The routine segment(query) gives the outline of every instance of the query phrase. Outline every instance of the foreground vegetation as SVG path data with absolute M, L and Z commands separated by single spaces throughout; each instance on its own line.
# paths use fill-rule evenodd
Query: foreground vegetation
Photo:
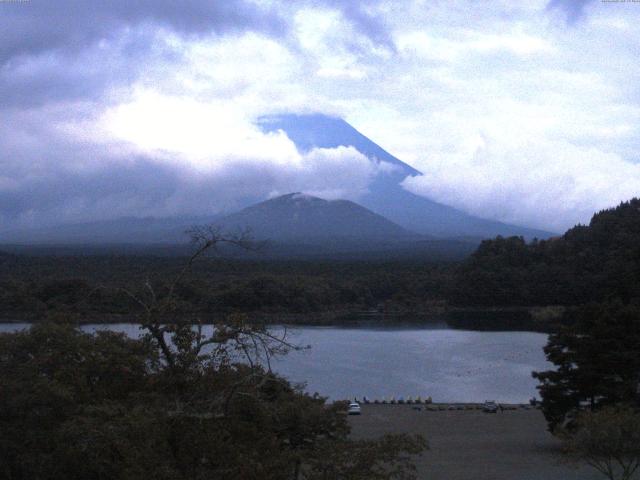
M 268 349 L 282 347 L 265 332 L 239 323 L 220 325 L 215 338 L 204 339 L 189 327 L 173 326 L 170 358 L 164 354 L 152 335 L 136 341 L 108 331 L 89 336 L 67 324 L 39 324 L 27 332 L 0 335 L 0 377 L 3 383 L 0 398 L 0 479 L 76 479 L 125 478 L 187 479 L 202 478 L 251 479 L 361 479 L 413 478 L 410 456 L 424 449 L 424 441 L 419 437 L 389 436 L 372 441 L 349 440 L 344 404 L 326 405 L 323 398 L 307 396 L 256 362 L 257 349 L 249 353 L 254 363 L 239 362 L 234 354 L 238 347 L 257 340 Z M 200 348 L 209 343 L 206 353 Z
M 26 479 L 184 479 L 217 478 L 245 480 L 256 479 L 413 479 L 415 468 L 410 459 L 427 447 L 421 436 L 389 435 L 373 440 L 350 440 L 345 403 L 326 404 L 324 398 L 303 393 L 270 370 L 270 358 L 298 347 L 238 314 L 216 324 L 211 336 L 204 336 L 200 327 L 184 321 L 165 321 L 179 311 L 180 302 L 174 292 L 189 272 L 194 261 L 214 244 L 228 240 L 220 237 L 200 237 L 198 249 L 159 296 L 151 283 L 144 284 L 144 295 L 123 288 L 123 292 L 141 309 L 138 320 L 145 334 L 138 340 L 111 332 L 87 334 L 64 321 L 35 324 L 29 331 L 0 335 L 0 478 L 9 480 Z
M 594 412 L 608 406 L 619 405 L 636 405 L 640 400 L 640 308 L 623 304 L 619 301 L 603 304 L 590 304 L 567 313 L 566 326 L 550 336 L 545 351 L 548 360 L 556 367 L 552 370 L 532 373 L 540 382 L 539 390 L 542 397 L 542 408 L 551 430 L 574 427 L 579 412 L 586 410 Z
M 640 414 L 636 408 L 622 405 L 611 405 L 595 411 L 583 412 L 577 417 L 576 427 L 562 433 L 566 452 L 578 459 L 585 462 L 610 480 L 631 480 L 640 468 Z
M 556 368 L 542 372 L 533 372 L 533 376 L 540 381 L 539 389 L 542 400 L 542 408 L 550 431 L 563 439 L 568 453 L 587 463 L 611 480 L 630 480 L 640 466 L 640 307 L 624 303 L 619 299 L 603 303 L 593 303 L 566 311 L 564 315 L 564 325 L 555 333 L 551 335 L 544 350 L 547 358 Z

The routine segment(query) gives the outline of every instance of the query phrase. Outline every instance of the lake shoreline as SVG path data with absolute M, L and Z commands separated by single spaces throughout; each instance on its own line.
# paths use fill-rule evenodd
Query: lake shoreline
M 269 325 L 284 325 L 305 327 L 320 326 L 343 328 L 404 328 L 421 327 L 479 331 L 524 331 L 542 333 L 554 333 L 558 328 L 562 307 L 437 307 L 439 308 L 399 311 L 361 310 L 342 310 L 338 311 L 294 313 L 288 312 L 251 312 L 246 314 L 249 321 Z M 64 316 L 68 316 L 69 321 L 79 325 L 139 323 L 140 319 L 139 314 L 104 313 L 92 312 L 85 313 L 73 312 L 60 312 L 39 314 L 18 312 L 0 313 L 0 323 L 39 323 L 48 318 L 55 321 Z M 202 313 L 186 312 L 180 314 L 182 321 L 194 323 L 212 324 L 224 320 L 231 312 Z M 171 317 L 166 316 L 166 323 L 171 322 Z
M 310 394 L 317 393 L 332 400 L 360 398 L 367 397 L 374 400 L 409 398 L 431 399 L 435 404 L 446 402 L 465 403 L 483 401 L 489 399 L 505 404 L 528 402 L 536 393 L 536 382 L 531 376 L 531 371 L 543 371 L 550 368 L 542 350 L 548 339 L 547 335 L 533 332 L 494 332 L 459 330 L 429 326 L 346 328 L 321 326 L 273 325 L 272 333 L 279 338 L 285 336 L 290 344 L 304 347 L 270 359 L 273 370 L 295 384 L 305 384 L 302 388 Z M 143 333 L 139 323 L 77 325 L 86 334 L 107 330 L 124 334 L 131 338 L 139 338 Z M 30 323 L 0 324 L 0 332 L 8 333 L 31 328 Z M 204 324 L 202 332 L 206 337 L 214 333 L 214 326 Z M 244 361 L 241 354 L 236 360 Z

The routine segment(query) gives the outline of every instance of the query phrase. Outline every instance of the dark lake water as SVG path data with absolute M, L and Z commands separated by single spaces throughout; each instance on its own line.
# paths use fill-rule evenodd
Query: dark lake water
M 366 396 L 370 398 L 431 396 L 434 402 L 481 402 L 488 399 L 508 403 L 522 403 L 537 395 L 536 382 L 531 376 L 532 370 L 545 370 L 552 367 L 546 362 L 542 348 L 548 339 L 546 334 L 527 332 L 487 332 L 425 327 L 394 328 L 289 327 L 290 339 L 300 345 L 311 345 L 309 350 L 292 352 L 272 363 L 275 370 L 294 382 L 307 382 L 307 391 L 316 392 L 334 399 L 341 399 Z M 139 333 L 139 326 L 132 324 L 84 325 L 83 330 L 112 329 L 136 337 Z M 28 328 L 28 324 L 0 324 L 0 332 Z

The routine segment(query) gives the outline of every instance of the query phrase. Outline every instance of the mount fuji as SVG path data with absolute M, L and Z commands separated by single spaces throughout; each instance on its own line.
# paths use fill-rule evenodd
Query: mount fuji
M 414 194 L 404 189 L 400 183 L 408 176 L 420 175 L 421 172 L 401 161 L 359 132 L 347 122 L 341 119 L 320 114 L 302 115 L 288 114 L 282 115 L 260 117 L 258 124 L 264 132 L 283 131 L 295 144 L 299 151 L 305 152 L 315 148 L 335 148 L 341 146 L 351 146 L 371 159 L 390 163 L 396 167 L 391 172 L 380 172 L 369 186 L 368 193 L 357 199 L 357 203 L 390 220 L 408 230 L 421 234 L 443 238 L 450 237 L 466 237 L 485 238 L 498 236 L 522 236 L 528 239 L 551 237 L 553 233 L 476 217 L 454 208 Z
M 267 200 L 258 196 L 244 199 L 240 205 L 241 211 L 200 217 L 150 218 L 126 217 L 110 220 L 6 232 L 0 232 L 0 243 L 29 245 L 40 244 L 77 245 L 154 244 L 179 244 L 187 241 L 183 230 L 195 224 L 214 223 L 226 228 L 249 228 L 256 237 L 272 240 L 281 244 L 317 244 L 342 246 L 349 244 L 356 250 L 368 245 L 372 248 L 415 250 L 415 245 L 420 244 L 421 249 L 441 248 L 445 244 L 465 243 L 461 251 L 468 253 L 481 239 L 498 236 L 522 236 L 528 239 L 551 237 L 551 233 L 480 218 L 404 190 L 401 184 L 404 179 L 422 173 L 395 157 L 341 119 L 318 114 L 310 115 L 286 115 L 263 117 L 257 123 L 264 132 L 284 131 L 299 151 L 306 152 L 314 148 L 352 147 L 372 160 L 392 164 L 393 169 L 380 169 L 368 187 L 368 191 L 355 202 L 344 200 L 326 200 L 299 193 L 291 193 Z

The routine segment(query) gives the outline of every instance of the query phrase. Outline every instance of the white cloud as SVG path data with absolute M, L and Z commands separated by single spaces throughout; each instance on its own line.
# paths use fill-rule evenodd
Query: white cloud
M 479 138 L 475 145 L 470 143 L 466 152 L 449 155 L 433 160 L 424 175 L 406 179 L 404 185 L 408 190 L 418 194 L 428 193 L 431 197 L 475 214 L 505 221 L 561 231 L 579 221 L 586 222 L 595 211 L 615 205 L 622 200 L 631 198 L 640 192 L 640 165 L 624 161 L 616 154 L 603 152 L 594 148 L 577 147 L 567 142 L 527 143 L 518 145 L 516 149 L 506 146 L 498 139 Z
M 405 183 L 411 190 L 481 216 L 559 230 L 590 217 L 593 210 L 615 204 L 639 192 L 637 167 L 640 132 L 640 99 L 634 79 L 640 74 L 637 54 L 640 32 L 630 27 L 640 19 L 640 9 L 592 2 L 585 14 L 572 26 L 547 9 L 548 1 L 486 3 L 370 0 L 355 10 L 339 2 L 287 2 L 259 0 L 261 5 L 288 21 L 288 29 L 278 35 L 246 29 L 225 35 L 203 32 L 193 36 L 151 23 L 127 26 L 73 53 L 38 51 L 37 55 L 14 60 L 0 71 L 0 85 L 41 103 L 3 107 L 4 125 L 0 125 L 1 168 L 0 192 L 15 192 L 2 203 L 14 202 L 4 218 L 36 218 L 46 202 L 31 202 L 18 195 L 21 189 L 70 184 L 56 179 L 116 175 L 138 175 L 136 164 L 157 169 L 158 188 L 142 189 L 138 196 L 152 195 L 148 201 L 106 186 L 89 193 L 67 188 L 50 205 L 66 204 L 64 217 L 125 214 L 127 209 L 145 214 L 194 213 L 233 206 L 236 198 L 297 190 L 356 198 L 380 168 L 352 149 L 316 150 L 302 156 L 283 133 L 265 135 L 252 124 L 261 114 L 321 112 L 342 116 L 380 145 L 426 174 Z M 74 83 L 73 96 L 57 95 L 67 82 Z M 127 56 L 143 43 L 145 55 Z
M 95 139 L 106 137 L 128 145 L 131 155 L 143 155 L 156 161 L 184 168 L 193 174 L 212 177 L 221 176 L 241 177 L 249 169 L 262 171 L 272 181 L 259 188 L 289 192 L 296 189 L 318 192 L 328 192 L 323 196 L 356 198 L 366 191 L 369 182 L 376 173 L 389 171 L 389 165 L 368 159 L 352 147 L 318 148 L 302 154 L 284 132 L 263 133 L 242 109 L 220 99 L 207 102 L 195 100 L 189 97 L 168 96 L 152 91 L 140 91 L 130 103 L 117 105 L 106 111 L 94 128 Z
M 128 142 L 137 153 L 142 153 L 162 161 L 183 163 L 202 172 L 211 172 L 223 166 L 221 162 L 236 162 L 250 159 L 254 161 L 268 161 L 282 166 L 295 165 L 300 159 L 294 144 L 282 133 L 265 135 L 240 111 L 229 102 L 219 101 L 199 101 L 193 98 L 163 95 L 152 91 L 141 91 L 131 102 L 118 105 L 107 110 L 99 121 L 100 125 L 99 132 L 118 140 Z
M 400 52 L 408 59 L 415 56 L 426 59 L 453 62 L 463 60 L 465 56 L 486 55 L 502 52 L 506 52 L 520 56 L 527 56 L 535 54 L 553 53 L 553 46 L 543 38 L 516 31 L 498 34 L 492 33 L 483 33 L 472 30 L 461 30 L 452 37 L 432 34 L 424 30 L 416 30 L 412 31 L 400 32 L 396 40 Z

